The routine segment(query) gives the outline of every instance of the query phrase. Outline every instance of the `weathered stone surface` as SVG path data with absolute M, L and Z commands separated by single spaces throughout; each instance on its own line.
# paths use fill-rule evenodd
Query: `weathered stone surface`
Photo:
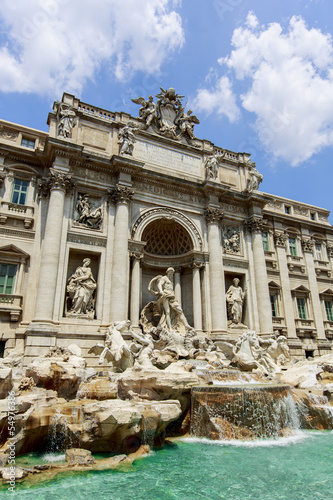
M 13 472 L 11 468 L 10 467 L 6 467 L 1 470 L 3 483 L 7 484 L 13 481 L 19 481 L 23 479 L 28 475 L 28 471 L 24 469 L 17 467 L 15 467 L 15 474 L 13 474 Z
M 118 385 L 117 380 L 112 381 L 107 377 L 98 377 L 100 378 L 93 379 L 86 382 L 81 383 L 78 390 L 77 397 L 81 399 L 95 399 L 99 400 L 116 399 L 118 392 Z
M 67 449 L 65 455 L 66 462 L 67 462 L 72 465 L 74 464 L 83 465 L 89 465 L 95 463 L 95 460 L 90 451 L 88 450 L 83 449 L 79 448 L 70 448 L 72 449 Z
M 8 461 L 9 455 L 4 453 L 0 453 L 0 467 L 4 467 L 7 463 Z
M 0 399 L 4 399 L 7 398 L 9 392 L 12 388 L 13 387 L 12 376 L 12 369 L 10 368 L 0 368 Z
M 94 452 L 114 452 L 119 451 L 128 453 L 136 450 L 142 444 L 148 440 L 151 444 L 163 442 L 164 432 L 169 423 L 179 418 L 181 411 L 179 401 L 147 402 L 126 401 L 117 399 L 103 401 L 91 400 L 75 400 L 69 401 L 55 397 L 55 392 L 36 388 L 30 393 L 26 393 L 16 398 L 16 434 L 14 438 L 17 454 L 44 449 L 61 449 L 77 447 L 88 449 Z M 6 423 L 7 411 L 6 400 L 3 400 L 0 410 L 0 423 Z M 6 452 L 9 448 L 8 436 L 4 433 L 1 437 L 2 451 Z
M 69 398 L 74 397 L 79 387 L 80 382 L 85 379 L 87 375 L 85 370 L 86 366 L 86 362 L 83 358 L 73 355 L 69 355 L 66 361 L 61 357 L 54 356 L 50 357 L 36 358 L 27 368 L 26 373 L 27 377 L 32 377 L 37 386 L 57 391 L 59 396 Z
M 313 390 L 310 392 L 300 389 L 293 389 L 293 394 L 294 398 L 297 403 L 301 426 L 302 428 L 307 429 L 326 430 L 333 429 L 333 406 L 329 401 L 326 395 L 323 395 L 321 390 Z
M 300 361 L 291 367 L 282 374 L 280 378 L 281 382 L 286 383 L 292 386 L 300 388 L 313 387 L 320 388 L 318 377 L 323 371 L 322 367 L 317 363 L 311 363 L 304 361 Z

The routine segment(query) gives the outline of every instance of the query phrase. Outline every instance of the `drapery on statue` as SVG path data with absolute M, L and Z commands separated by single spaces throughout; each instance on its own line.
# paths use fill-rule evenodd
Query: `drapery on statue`
M 66 315 L 84 315 L 93 318 L 94 316 L 93 294 L 97 286 L 90 267 L 91 260 L 88 258 L 84 258 L 82 266 L 77 267 L 76 272 L 69 277 L 67 288 L 68 296 L 72 302 L 72 306 Z
M 196 138 L 193 131 L 194 129 L 194 124 L 199 124 L 200 122 L 196 116 L 192 114 L 192 110 L 190 108 L 185 115 L 184 113 L 178 120 L 178 123 L 180 127 L 181 132 L 190 139 L 193 140 Z
M 136 143 L 135 134 L 139 129 L 133 121 L 129 121 L 123 128 L 119 130 L 118 137 L 119 137 L 118 144 L 121 144 L 121 146 L 119 154 L 122 155 L 126 154 L 131 155 L 133 154 L 134 143 Z
M 167 270 L 164 276 L 159 275 L 152 279 L 148 287 L 149 292 L 158 297 L 156 303 L 160 317 L 158 327 L 166 328 L 169 331 L 178 330 L 181 324 L 187 330 L 193 329 L 188 323 L 186 318 L 180 305 L 176 299 L 173 284 L 174 269 L 170 267 Z
M 58 134 L 66 138 L 71 137 L 72 130 L 75 124 L 76 114 L 72 106 L 63 103 L 59 103 L 58 116 Z
M 249 176 L 250 176 L 247 182 L 247 186 L 246 190 L 248 193 L 253 192 L 253 191 L 258 189 L 260 184 L 261 183 L 263 179 L 263 175 L 259 173 L 260 172 L 256 169 L 256 165 L 255 162 L 250 162 L 249 160 L 248 165 Z
M 246 294 L 246 289 L 244 292 L 239 284 L 240 280 L 237 278 L 233 278 L 233 285 L 230 286 L 226 294 L 227 310 L 228 319 L 231 323 L 238 324 L 242 323 L 243 302 Z
M 91 207 L 89 203 L 89 195 L 83 195 L 79 194 L 76 205 L 76 209 L 78 216 L 75 221 L 76 222 L 85 226 L 89 228 L 96 229 L 100 229 L 103 220 L 101 207 L 96 208 L 95 210 L 91 210 Z
M 142 97 L 137 98 L 131 100 L 136 104 L 138 104 L 142 106 L 139 110 L 139 116 L 145 123 L 145 128 L 147 129 L 153 122 L 156 118 L 156 107 L 153 101 L 153 97 L 151 94 L 148 99 L 149 100 L 146 100 Z

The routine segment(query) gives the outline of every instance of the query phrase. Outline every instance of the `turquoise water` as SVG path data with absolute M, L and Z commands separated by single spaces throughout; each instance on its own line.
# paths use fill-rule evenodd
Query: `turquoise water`
M 17 498 L 24 500 L 88 499 L 99 500 L 192 500 L 196 499 L 213 500 L 217 499 L 236 500 L 292 500 L 333 499 L 333 431 L 317 432 L 301 432 L 291 438 L 251 442 L 215 442 L 206 440 L 192 439 L 177 442 L 177 446 L 168 446 L 161 450 L 152 453 L 146 458 L 137 461 L 127 471 L 106 471 L 66 475 L 33 487 L 17 486 L 15 494 L 0 489 L 0 498 Z

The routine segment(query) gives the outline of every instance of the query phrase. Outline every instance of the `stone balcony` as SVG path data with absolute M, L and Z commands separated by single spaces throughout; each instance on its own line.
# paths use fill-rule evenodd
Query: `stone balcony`
M 7 201 L 1 201 L 0 210 L 0 224 L 6 224 L 10 220 L 16 220 L 21 221 L 26 229 L 32 229 L 34 222 L 34 209 L 32 206 L 15 204 Z
M 296 332 L 298 337 L 301 338 L 314 338 L 314 340 L 317 336 L 317 332 L 314 326 L 314 321 L 311 319 L 304 319 L 296 318 L 295 320 Z
M 11 321 L 19 321 L 22 313 L 22 305 L 23 299 L 22 295 L 14 294 L 0 294 L 0 313 L 9 313 Z

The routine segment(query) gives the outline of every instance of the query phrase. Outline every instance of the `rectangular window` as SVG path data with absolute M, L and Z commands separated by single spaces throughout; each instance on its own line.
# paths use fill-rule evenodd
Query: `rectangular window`
M 316 243 L 315 246 L 315 258 L 318 260 L 322 260 L 321 244 Z
M 278 316 L 277 301 L 277 295 L 273 294 L 270 295 L 270 300 L 272 312 L 272 317 L 276 317 Z
M 298 315 L 300 319 L 307 319 L 306 308 L 306 299 L 304 298 L 297 297 L 297 303 Z
M 5 294 L 12 294 L 14 290 L 14 285 L 16 273 L 17 266 L 16 265 L 8 264 L 0 264 L 0 293 Z
M 285 212 L 286 214 L 290 214 L 291 212 L 291 207 L 290 206 L 286 206 L 285 204 Z
M 289 238 L 289 250 L 291 255 L 293 256 L 297 256 L 296 238 Z
M 314 212 L 310 212 L 310 219 L 313 221 L 317 220 L 316 219 L 316 214 Z
M 16 204 L 25 205 L 26 203 L 28 189 L 29 183 L 28 181 L 18 179 L 14 179 L 14 183 L 11 202 Z
M 325 301 L 325 307 L 327 319 L 328 321 L 332 321 L 333 323 L 333 305 L 332 301 Z
M 268 238 L 268 234 L 267 232 L 263 232 L 262 234 L 262 238 L 264 251 L 268 251 L 269 249 Z
M 21 144 L 21 146 L 27 147 L 31 149 L 34 149 L 35 145 L 35 140 L 33 140 L 26 138 L 22 137 Z

